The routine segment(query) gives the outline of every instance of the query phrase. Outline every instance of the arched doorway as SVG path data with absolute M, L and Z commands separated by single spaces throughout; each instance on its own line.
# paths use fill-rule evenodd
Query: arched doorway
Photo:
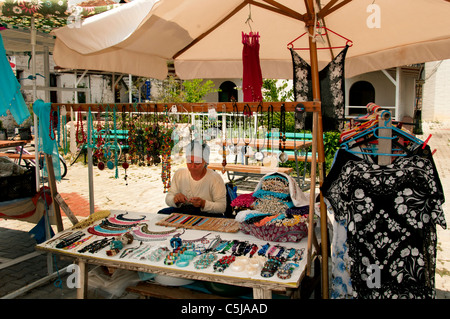
M 237 102 L 238 98 L 238 92 L 236 86 L 236 84 L 230 81 L 226 81 L 221 84 L 219 88 L 220 90 L 218 93 L 218 101 L 221 102 L 230 102 L 232 98 L 233 97 Z
M 349 94 L 349 106 L 352 106 L 349 109 L 349 115 L 355 115 L 368 113 L 365 107 L 369 102 L 375 102 L 375 90 L 373 86 L 370 82 L 366 81 L 358 81 L 353 84 L 350 89 Z M 355 106 L 362 106 L 356 109 Z

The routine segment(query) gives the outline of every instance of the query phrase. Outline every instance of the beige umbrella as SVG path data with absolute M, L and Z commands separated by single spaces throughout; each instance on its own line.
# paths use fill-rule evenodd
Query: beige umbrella
M 305 32 L 305 23 L 321 22 L 323 18 L 328 29 L 335 32 L 317 38 L 319 69 L 331 60 L 330 50 L 322 50 L 321 47 L 337 46 L 345 45 L 346 41 L 343 37 L 351 40 L 353 45 L 348 51 L 346 61 L 346 77 L 377 70 L 409 64 L 446 59 L 450 57 L 450 2 L 443 0 L 321 0 L 320 7 L 313 0 L 318 16 L 310 18 L 304 1 L 300 0 L 151 0 L 136 0 L 121 7 L 85 20 L 80 28 L 63 27 L 53 32 L 57 36 L 54 57 L 57 65 L 81 69 L 93 69 L 126 73 L 155 78 L 164 78 L 167 74 L 166 60 L 174 60 L 177 74 L 181 79 L 204 78 L 242 78 L 242 53 L 241 32 L 256 31 L 261 35 L 260 59 L 263 78 L 292 78 L 292 61 L 287 45 Z M 296 48 L 309 49 L 308 33 L 293 43 Z M 305 60 L 309 62 L 308 50 L 297 51 Z M 251 19 L 250 25 L 246 23 L 250 15 Z M 340 49 L 335 49 L 333 53 L 337 54 Z

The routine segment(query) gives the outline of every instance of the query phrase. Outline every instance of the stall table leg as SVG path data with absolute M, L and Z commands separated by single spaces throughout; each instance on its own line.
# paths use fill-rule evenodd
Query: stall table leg
M 272 292 L 270 289 L 258 288 L 253 288 L 253 298 L 256 299 L 272 299 Z
M 80 299 L 85 299 L 87 298 L 88 286 L 88 276 L 87 265 L 85 261 L 79 260 L 78 259 L 77 263 L 80 272 L 79 273 L 80 278 L 79 279 L 79 286 L 77 289 L 77 298 Z

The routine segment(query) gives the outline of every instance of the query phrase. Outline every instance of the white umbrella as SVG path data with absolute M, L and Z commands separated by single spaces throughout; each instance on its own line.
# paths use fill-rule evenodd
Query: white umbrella
M 442 0 L 316 0 L 136 0 L 121 7 L 85 20 L 79 29 L 66 27 L 54 31 L 56 38 L 53 60 L 62 67 L 111 71 L 161 79 L 167 76 L 167 61 L 174 61 L 177 75 L 182 79 L 203 78 L 242 78 L 242 52 L 241 33 L 252 30 L 260 33 L 260 64 L 263 78 L 289 79 L 293 76 L 292 58 L 287 45 L 295 40 L 293 47 L 304 49 L 301 57 L 310 63 L 314 100 L 320 100 L 319 69 L 327 64 L 338 51 L 331 52 L 323 47 L 343 47 L 350 39 L 353 44 L 346 57 L 346 76 L 351 77 L 362 73 L 404 65 L 450 58 L 450 2 Z M 327 299 L 328 266 L 327 259 L 326 208 L 321 194 L 321 220 L 323 294 Z M 323 143 L 320 118 L 314 112 L 313 127 L 319 126 L 319 131 L 313 131 L 319 143 L 313 145 L 313 154 L 319 149 L 319 169 L 320 181 L 324 179 Z M 316 34 L 317 21 L 332 31 L 321 37 Z M 315 156 L 312 157 L 311 180 L 315 180 Z M 310 208 L 314 206 L 314 188 L 312 188 Z M 312 237 L 308 235 L 308 251 L 310 251 Z M 252 22 L 248 26 L 249 16 Z
M 204 78 L 242 78 L 242 53 L 241 32 L 250 30 L 246 22 L 250 14 L 252 19 L 250 27 L 261 35 L 260 57 L 263 78 L 292 78 L 292 61 L 287 45 L 305 32 L 305 21 L 309 20 L 304 0 L 289 0 L 136 0 L 119 8 L 86 19 L 79 28 L 64 27 L 53 32 L 57 36 L 54 55 L 55 62 L 60 66 L 82 69 L 93 69 L 126 73 L 155 78 L 164 78 L 167 74 L 167 60 L 174 60 L 176 73 L 181 79 Z M 318 21 L 323 17 L 327 28 L 352 41 L 353 45 L 348 51 L 346 61 L 346 77 L 377 70 L 398 66 L 450 58 L 450 2 L 443 0 L 335 0 L 323 1 L 318 11 Z M 319 50 L 324 46 L 330 46 L 317 41 L 319 69 L 331 60 L 330 50 Z M 346 40 L 329 31 L 329 38 L 332 46 L 345 46 Z M 295 42 L 293 46 L 309 49 L 307 34 Z M 298 53 L 309 62 L 309 52 L 305 50 Z M 340 49 L 335 49 L 334 54 L 338 53 Z

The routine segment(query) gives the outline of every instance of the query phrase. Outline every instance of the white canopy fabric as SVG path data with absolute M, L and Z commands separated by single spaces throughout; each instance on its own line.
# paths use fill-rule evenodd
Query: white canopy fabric
M 241 33 L 252 31 L 260 33 L 260 59 L 263 78 L 290 79 L 293 75 L 291 55 L 286 45 L 305 32 L 305 0 L 136 0 L 118 8 L 86 19 L 80 28 L 65 27 L 52 31 L 56 36 L 54 59 L 59 66 L 68 68 L 89 69 L 117 72 L 162 79 L 167 76 L 167 61 L 174 60 L 176 73 L 181 79 L 206 78 L 242 78 L 242 50 Z M 450 58 L 450 3 L 445 0 L 376 0 L 322 0 L 321 8 L 317 8 L 319 19 L 323 17 L 327 28 L 352 41 L 353 45 L 348 51 L 346 61 L 346 77 L 387 68 Z M 318 41 L 319 70 L 332 60 L 330 50 L 319 48 L 330 45 Z M 306 49 L 297 52 L 309 62 L 308 35 L 303 35 L 293 46 Z M 342 46 L 346 44 L 346 40 L 328 31 L 331 46 Z M 337 55 L 341 49 L 334 49 L 332 54 Z M 250 24 L 245 23 L 251 17 Z

